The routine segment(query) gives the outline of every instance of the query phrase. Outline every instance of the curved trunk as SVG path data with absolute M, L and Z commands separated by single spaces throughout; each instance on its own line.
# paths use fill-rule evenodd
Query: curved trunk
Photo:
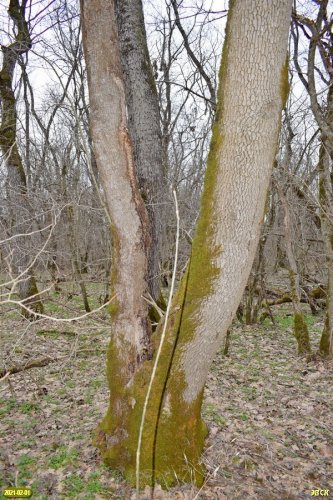
M 328 273 L 328 282 L 326 298 L 326 314 L 324 326 L 320 342 L 319 350 L 321 355 L 326 356 L 333 356 L 333 222 L 333 182 L 332 168 L 333 160 L 328 153 L 325 143 L 326 139 L 324 135 L 322 139 L 323 142 L 320 148 L 319 161 L 319 195 L 321 211 L 320 213 L 321 223 L 321 230 L 324 243 L 326 261 L 326 265 Z M 333 87 L 330 87 L 328 101 L 329 102 L 328 113 L 331 119 L 333 125 Z
M 112 331 L 117 343 L 126 342 L 129 346 L 128 351 L 133 350 L 128 356 L 124 353 L 127 376 L 131 378 L 137 364 L 146 356 L 150 340 L 149 323 L 147 315 L 147 304 L 144 298 L 148 289 L 146 278 L 147 274 L 148 254 L 150 244 L 149 223 L 144 204 L 139 191 L 135 175 L 132 146 L 127 127 L 124 83 L 118 47 L 118 36 L 114 9 L 112 5 L 106 9 L 103 0 L 86 1 L 82 0 L 81 7 L 83 22 L 83 39 L 87 65 L 91 112 L 90 121 L 93 146 L 101 182 L 105 192 L 106 201 L 112 224 L 112 260 L 111 294 L 116 296 L 110 307 L 112 318 Z
M 218 348 L 222 344 L 243 293 L 251 268 L 259 238 L 269 181 L 277 147 L 281 113 L 288 91 L 288 75 L 285 61 L 292 0 L 272 2 L 265 0 L 231 0 L 219 81 L 218 105 L 201 204 L 201 208 L 189 265 L 174 299 L 167 327 L 167 334 L 152 390 L 144 426 L 141 455 L 142 484 L 158 482 L 168 484 L 184 479 L 202 482 L 203 472 L 199 462 L 206 432 L 200 413 L 203 391 L 210 364 Z M 123 166 L 122 144 L 124 140 L 130 152 L 124 127 L 123 84 L 118 70 L 117 39 L 114 29 L 114 12 L 112 8 L 102 10 L 102 0 L 83 0 L 82 5 L 84 24 L 83 36 L 89 79 L 93 139 L 97 162 L 108 198 L 111 216 L 116 229 L 115 245 L 116 273 L 113 280 L 119 306 L 113 317 L 113 334 L 108 355 L 108 377 L 111 392 L 109 410 L 99 427 L 96 440 L 106 462 L 124 471 L 127 478 L 134 481 L 137 443 L 143 405 L 152 368 L 152 360 L 138 357 L 138 344 L 134 341 L 141 335 L 144 318 L 142 303 L 146 260 L 142 245 L 146 240 L 145 228 L 135 193 L 131 170 Z M 153 338 L 153 348 L 159 343 L 160 324 Z M 123 294 L 125 287 L 128 294 L 125 301 Z

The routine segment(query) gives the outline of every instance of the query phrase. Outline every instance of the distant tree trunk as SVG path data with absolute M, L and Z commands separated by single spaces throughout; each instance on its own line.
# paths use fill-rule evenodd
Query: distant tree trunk
M 283 223 L 284 227 L 284 231 L 285 251 L 287 259 L 287 264 L 289 272 L 291 296 L 294 314 L 294 325 L 293 329 L 295 337 L 297 341 L 298 349 L 299 354 L 309 353 L 311 349 L 308 329 L 304 319 L 304 315 L 301 308 L 301 301 L 300 278 L 294 250 L 292 233 L 293 231 L 292 222 L 287 197 L 289 186 L 288 182 L 281 186 L 278 180 L 276 185 L 283 211 L 284 217 Z M 286 109 L 285 116 L 286 130 L 287 134 L 284 146 L 284 156 L 281 163 L 280 170 L 283 172 L 289 168 L 292 156 L 292 144 L 293 134 L 289 119 L 288 111 Z
M 76 232 L 75 222 L 74 215 L 74 208 L 72 205 L 68 205 L 67 210 L 67 221 L 68 237 L 69 245 L 71 250 L 72 258 L 72 262 L 73 276 L 75 280 L 78 284 L 80 288 L 81 293 L 84 306 L 86 313 L 91 311 L 88 298 L 85 282 L 82 277 L 81 268 L 79 257 L 79 252 L 77 243 L 78 239 Z
M 289 265 L 290 288 L 294 314 L 294 334 L 297 341 L 299 355 L 311 352 L 310 342 L 308 329 L 304 319 L 304 315 L 301 308 L 301 299 L 299 275 L 296 260 L 293 249 L 292 240 L 292 231 L 290 214 L 288 204 L 285 195 L 281 189 L 279 189 L 280 200 L 281 200 L 284 211 L 284 230 L 286 253 Z
M 249 325 L 258 323 L 258 317 L 262 304 L 264 289 L 264 274 L 265 258 L 264 253 L 266 240 L 266 236 L 262 234 L 258 245 L 257 252 L 247 285 L 245 295 L 244 313 L 245 319 L 245 324 Z
M 128 128 L 133 147 L 134 165 L 141 195 L 145 203 L 148 214 L 150 225 L 151 242 L 148 259 L 148 282 L 149 292 L 155 301 L 159 300 L 161 284 L 160 271 L 160 248 L 161 236 L 167 221 L 163 219 L 163 213 L 166 213 L 165 206 L 167 187 L 165 169 L 166 165 L 163 164 L 163 150 L 158 97 L 153 71 L 149 55 L 146 37 L 142 0 L 115 0 L 116 16 L 119 38 L 119 47 L 123 71 L 126 101 L 128 116 Z
M 78 243 L 79 239 L 76 226 L 74 207 L 70 202 L 70 197 L 68 190 L 67 182 L 69 158 L 65 158 L 61 170 L 61 189 L 63 197 L 66 202 L 66 228 L 67 238 L 71 254 L 71 261 L 74 281 L 79 285 L 84 307 L 86 312 L 91 312 L 85 282 L 82 276 L 81 265 Z
M 203 481 L 202 467 L 199 463 L 206 433 L 201 417 L 203 391 L 210 364 L 218 348 L 223 342 L 247 282 L 257 247 L 271 172 L 277 147 L 281 112 L 287 93 L 286 47 L 292 0 L 272 2 L 265 0 L 231 0 L 220 74 L 218 104 L 199 217 L 189 265 L 173 301 L 166 337 L 148 405 L 143 434 L 141 456 L 142 484 L 158 482 L 165 485 L 181 480 Z M 147 269 L 149 250 L 148 218 L 135 181 L 131 146 L 126 127 L 125 95 L 119 53 L 114 4 L 110 0 L 108 9 L 103 8 L 103 0 L 81 0 L 83 20 L 83 36 L 90 94 L 92 139 L 113 225 L 114 260 L 112 286 L 117 299 L 112 308 L 112 335 L 108 355 L 108 377 L 110 389 L 110 402 L 108 412 L 99 427 L 96 440 L 105 461 L 113 467 L 122 469 L 129 480 L 134 482 L 137 444 L 143 405 L 152 369 L 152 352 L 156 352 L 162 325 L 157 330 L 148 349 L 144 352 L 147 335 L 147 307 L 142 298 L 147 289 Z
M 326 264 L 328 272 L 328 283 L 326 299 L 326 314 L 324 326 L 319 347 L 320 353 L 324 356 L 329 356 L 333 355 L 333 155 L 330 155 L 326 143 L 328 139 L 323 133 L 319 161 L 319 188 L 321 227 L 326 257 Z M 332 83 L 328 93 L 328 103 L 327 118 L 333 129 L 333 76 Z
M 28 52 L 31 47 L 31 40 L 27 22 L 25 20 L 25 8 L 28 0 L 23 0 L 20 5 L 19 0 L 11 0 L 8 9 L 8 13 L 15 26 L 16 31 L 15 40 L 8 46 L 2 46 L 3 60 L 0 75 L 0 95 L 2 108 L 1 113 L 0 136 L 0 148 L 4 157 L 4 161 L 7 167 L 7 192 L 10 214 L 10 232 L 23 233 L 26 229 L 25 221 L 29 212 L 29 203 L 27 189 L 27 181 L 21 157 L 16 142 L 17 123 L 16 102 L 14 90 L 14 71 L 19 57 Z M 18 282 L 19 297 L 23 304 L 33 311 L 33 314 L 22 307 L 22 314 L 28 318 L 34 317 L 34 313 L 43 312 L 43 305 L 38 295 L 36 281 L 29 266 L 30 259 L 25 250 L 16 245 L 13 249 L 12 269 L 15 275 L 22 275 Z
M 308 93 L 311 105 L 311 109 L 321 132 L 321 144 L 319 163 L 319 193 L 321 213 L 320 212 L 321 226 L 325 250 L 328 275 L 328 285 L 326 307 L 326 317 L 319 350 L 323 356 L 333 355 L 333 225 L 332 221 L 333 217 L 333 35 L 329 11 L 329 0 L 322 0 L 318 5 L 316 19 L 310 19 L 293 11 L 293 24 L 292 35 L 294 43 L 294 64 L 300 79 Z M 310 34 L 309 39 L 307 58 L 307 70 L 304 74 L 299 63 L 299 43 L 298 26 L 305 26 Z M 316 86 L 316 78 L 318 66 L 316 57 L 320 57 L 323 71 L 320 75 L 327 89 L 327 103 L 323 104 L 322 93 Z

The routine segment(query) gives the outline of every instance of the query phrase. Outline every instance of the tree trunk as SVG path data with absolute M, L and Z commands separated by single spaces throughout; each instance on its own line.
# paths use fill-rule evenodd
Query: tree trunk
M 286 47 L 292 0 L 272 2 L 265 0 L 231 0 L 221 67 L 218 105 L 199 216 L 190 262 L 173 301 L 166 337 L 148 405 L 143 434 L 141 454 L 141 482 L 169 484 L 181 480 L 203 481 L 203 472 L 199 462 L 207 430 L 201 419 L 201 406 L 204 386 L 211 361 L 224 339 L 244 290 L 250 272 L 259 238 L 269 181 L 277 147 L 281 113 L 287 94 Z M 99 427 L 96 440 L 107 463 L 123 470 L 128 480 L 135 481 L 137 443 L 143 406 L 152 368 L 150 353 L 143 359 L 141 339 L 145 338 L 147 309 L 141 296 L 145 294 L 148 239 L 147 233 L 148 221 L 134 180 L 131 145 L 126 130 L 124 92 L 120 63 L 113 2 L 104 10 L 102 0 L 81 0 L 83 19 L 83 40 L 85 48 L 91 106 L 91 125 L 96 158 L 113 223 L 114 267 L 112 281 L 118 307 L 113 308 L 112 336 L 108 356 L 108 378 L 111 392 L 109 410 Z M 156 350 L 162 325 L 153 336 L 153 346 Z
M 119 47 L 122 64 L 124 80 L 129 134 L 132 141 L 135 170 L 141 195 L 145 203 L 150 223 L 151 242 L 148 259 L 148 282 L 149 292 L 155 301 L 159 300 L 161 284 L 160 273 L 160 249 L 161 235 L 167 221 L 162 219 L 165 209 L 166 193 L 167 189 L 165 167 L 163 163 L 163 151 L 158 96 L 148 50 L 142 4 L 142 0 L 115 0 L 116 15 L 119 38 Z
M 284 228 L 286 252 L 289 265 L 289 272 L 291 293 L 294 315 L 294 334 L 297 341 L 299 354 L 311 353 L 311 348 L 308 329 L 304 319 L 304 315 L 301 308 L 301 302 L 300 283 L 298 270 L 292 243 L 292 233 L 290 213 L 287 201 L 282 189 L 278 187 L 279 194 L 284 211 Z
M 88 297 L 86 286 L 82 276 L 81 268 L 79 259 L 78 238 L 76 231 L 76 225 L 75 221 L 74 208 L 72 205 L 68 204 L 66 212 L 67 212 L 67 222 L 66 226 L 67 228 L 68 234 L 67 234 L 72 257 L 72 263 L 73 277 L 76 282 L 79 285 L 83 302 L 84 307 L 86 312 L 91 312 Z M 66 188 L 62 191 L 66 194 Z
M 325 245 L 326 261 L 328 276 L 326 300 L 326 314 L 324 326 L 320 341 L 319 350 L 322 356 L 333 356 L 333 228 L 332 219 L 333 215 L 332 204 L 331 207 L 331 212 L 326 212 L 330 207 L 326 202 L 329 191 L 332 197 L 332 183 L 330 189 L 323 187 L 328 184 L 324 179 L 327 175 L 327 168 L 324 167 L 324 172 L 320 172 L 320 185 L 321 223 L 322 233 Z
M 149 222 L 146 210 L 140 194 L 134 170 L 133 151 L 127 127 L 125 96 L 125 91 L 119 50 L 115 11 L 113 1 L 106 9 L 103 0 L 82 0 L 81 7 L 83 22 L 83 38 L 88 74 L 91 112 L 90 119 L 92 138 L 100 180 L 105 192 L 106 201 L 112 224 L 112 258 L 111 295 L 117 295 L 111 306 L 113 338 L 122 358 L 123 366 L 121 373 L 129 383 L 137 366 L 146 355 L 150 347 L 150 333 L 147 303 L 144 299 L 148 289 L 147 278 L 148 254 L 150 245 Z
M 333 355 L 333 221 L 333 155 L 329 155 L 329 150 L 326 146 L 326 142 L 329 140 L 323 133 L 322 138 L 322 144 L 320 149 L 319 164 L 319 188 L 321 228 L 326 257 L 326 263 L 328 274 L 328 282 L 326 300 L 326 314 L 324 326 L 320 342 L 319 352 L 324 356 L 329 356 Z M 328 94 L 327 122 L 333 127 L 333 79 Z
M 245 324 L 249 325 L 258 323 L 258 318 L 262 303 L 264 292 L 265 255 L 264 253 L 266 241 L 266 236 L 262 233 L 257 250 L 256 256 L 252 268 L 246 288 L 244 296 L 244 308 Z
M 16 28 L 17 32 L 14 42 L 8 46 L 1 46 L 3 55 L 2 68 L 0 72 L 0 96 L 2 108 L 0 130 L 0 148 L 4 157 L 8 173 L 6 186 L 10 212 L 9 223 L 11 233 L 24 233 L 26 229 L 27 210 L 29 213 L 29 203 L 27 191 L 27 183 L 22 161 L 16 142 L 17 122 L 16 103 L 13 78 L 16 65 L 19 57 L 31 49 L 31 40 L 27 22 L 25 20 L 25 10 L 26 0 L 21 1 L 21 6 L 17 0 L 11 0 L 8 9 L 8 13 Z M 11 265 L 14 279 L 18 274 L 18 290 L 20 299 L 27 308 L 22 307 L 22 314 L 29 318 L 33 318 L 37 312 L 43 312 L 43 305 L 39 297 L 36 282 L 31 269 L 29 269 L 30 261 L 26 251 L 22 250 L 17 244 L 10 252 L 12 256 Z

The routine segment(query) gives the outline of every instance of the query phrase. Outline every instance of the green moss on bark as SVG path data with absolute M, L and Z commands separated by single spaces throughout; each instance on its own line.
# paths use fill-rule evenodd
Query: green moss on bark
M 152 484 L 157 482 L 165 486 L 170 486 L 179 480 L 194 481 L 198 484 L 202 484 L 204 473 L 199 461 L 207 432 L 201 416 L 202 391 L 191 404 L 186 403 L 182 396 L 186 386 L 184 374 L 180 370 L 171 377 L 169 388 L 166 382 L 172 366 L 182 312 L 180 307 L 187 285 L 187 275 L 183 279 L 171 312 L 168 336 L 163 348 L 154 383 L 147 411 L 143 435 L 141 455 L 141 485 Z M 140 424 L 144 402 L 150 378 L 154 360 L 147 360 L 140 365 L 131 379 L 131 373 L 136 365 L 135 352 L 132 346 L 120 339 L 112 339 L 109 346 L 107 371 L 110 390 L 110 404 L 107 414 L 97 429 L 94 442 L 100 448 L 104 461 L 113 468 L 120 469 L 130 483 L 135 484 L 136 454 Z M 162 324 L 152 338 L 157 351 Z
M 326 357 L 330 355 L 330 348 L 329 327 L 329 316 L 328 312 L 326 312 L 325 321 L 323 330 L 320 341 L 319 352 L 323 357 Z
M 185 401 L 184 394 L 187 387 L 186 375 L 183 368 L 182 357 L 197 331 L 197 314 L 202 303 L 214 290 L 215 282 L 221 272 L 217 264 L 217 258 L 223 249 L 215 241 L 215 201 L 220 152 L 223 142 L 221 128 L 223 108 L 223 88 L 227 70 L 229 25 L 234 1 L 231 0 L 220 72 L 219 98 L 215 122 L 213 128 L 211 146 L 207 164 L 199 218 L 193 242 L 190 263 L 174 298 L 168 323 L 166 336 L 157 370 L 147 411 L 143 433 L 140 472 L 141 485 L 159 483 L 166 487 L 180 481 L 192 481 L 199 485 L 204 481 L 204 471 L 200 461 L 207 429 L 201 417 L 201 409 L 203 394 L 203 387 L 192 401 Z M 95 443 L 101 450 L 103 458 L 111 467 L 120 469 L 131 483 L 135 484 L 135 466 L 138 437 L 143 407 L 153 365 L 154 359 L 145 361 L 137 365 L 135 348 L 118 337 L 111 340 L 108 355 L 108 377 L 110 389 L 110 405 L 107 413 L 96 432 Z M 163 326 L 161 322 L 152 338 L 155 356 Z M 116 282 L 117 276 L 113 274 L 112 283 Z
M 201 201 L 199 217 L 192 245 L 192 251 L 189 266 L 188 284 L 184 298 L 183 311 L 180 328 L 180 338 L 181 348 L 193 338 L 197 326 L 195 317 L 201 304 L 214 290 L 214 283 L 220 274 L 220 270 L 216 263 L 217 258 L 223 249 L 215 243 L 216 220 L 215 205 L 215 194 L 218 181 L 219 158 L 223 143 L 223 136 L 221 128 L 224 105 L 224 88 L 227 75 L 230 31 L 230 26 L 234 4 L 234 0 L 229 2 L 229 10 L 219 76 L 218 100 L 215 120 L 213 125 L 211 141 L 204 182 L 204 187 Z
M 298 353 L 303 354 L 311 352 L 311 349 L 308 329 L 303 316 L 301 313 L 294 313 L 294 334 L 296 338 L 298 345 Z

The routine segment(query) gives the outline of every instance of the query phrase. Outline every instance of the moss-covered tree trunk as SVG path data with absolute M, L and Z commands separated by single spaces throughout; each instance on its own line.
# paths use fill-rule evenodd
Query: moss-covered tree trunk
M 331 232 L 330 247 L 329 249 L 330 253 L 330 268 L 328 268 L 328 287 L 326 299 L 326 310 L 323 330 L 320 341 L 319 350 L 320 354 L 325 357 L 333 356 L 333 246 L 332 242 L 333 236 L 333 232 Z
M 173 301 L 167 328 L 167 333 L 148 406 L 143 435 L 141 455 L 141 484 L 156 482 L 168 484 L 181 480 L 195 480 L 202 483 L 203 473 L 199 463 L 206 433 L 201 417 L 203 391 L 209 367 L 218 347 L 222 344 L 247 282 L 258 243 L 271 171 L 277 147 L 281 110 L 285 102 L 287 90 L 286 48 L 292 0 L 272 2 L 265 0 L 231 0 L 219 81 L 218 105 L 199 216 L 189 265 Z M 107 11 L 102 0 L 81 0 L 83 19 L 83 40 L 85 49 L 91 106 L 91 128 L 97 163 L 106 194 L 113 226 L 114 268 L 112 284 L 116 299 L 112 308 L 112 335 L 108 356 L 108 377 L 110 388 L 110 402 L 107 414 L 99 426 L 96 441 L 106 462 L 113 467 L 122 469 L 128 479 L 134 482 L 137 444 L 143 404 L 147 389 L 162 325 L 160 325 L 144 351 L 144 344 L 147 320 L 147 309 L 142 298 L 147 284 L 145 280 L 149 241 L 148 220 L 135 183 L 131 144 L 126 131 L 125 95 L 121 72 L 114 6 L 111 0 Z
M 9 16 L 15 27 L 15 39 L 10 45 L 1 47 L 3 57 L 0 78 L 1 119 L 0 128 L 0 147 L 7 169 L 6 189 L 9 213 L 8 230 L 11 236 L 18 233 L 24 233 L 28 227 L 25 219 L 29 219 L 29 203 L 26 176 L 21 157 L 16 143 L 17 123 L 16 102 L 14 90 L 14 71 L 19 57 L 28 52 L 31 47 L 31 40 L 28 25 L 25 19 L 25 10 L 27 1 L 10 0 L 8 11 Z M 11 269 L 13 276 L 17 281 L 18 290 L 20 299 L 26 307 L 22 307 L 22 314 L 30 318 L 35 317 L 34 313 L 43 312 L 43 305 L 39 297 L 35 278 L 30 267 L 30 259 L 26 251 L 21 249 L 21 245 L 16 245 L 8 250 L 11 255 Z
M 293 331 L 297 342 L 299 354 L 311 353 L 311 348 L 309 334 L 307 325 L 305 321 L 303 312 L 301 308 L 301 301 L 300 282 L 298 268 L 293 247 L 292 234 L 292 225 L 288 203 L 282 188 L 278 186 L 279 195 L 284 212 L 284 231 L 286 255 L 287 257 L 289 267 L 290 289 L 290 293 L 293 307 L 294 317 Z

